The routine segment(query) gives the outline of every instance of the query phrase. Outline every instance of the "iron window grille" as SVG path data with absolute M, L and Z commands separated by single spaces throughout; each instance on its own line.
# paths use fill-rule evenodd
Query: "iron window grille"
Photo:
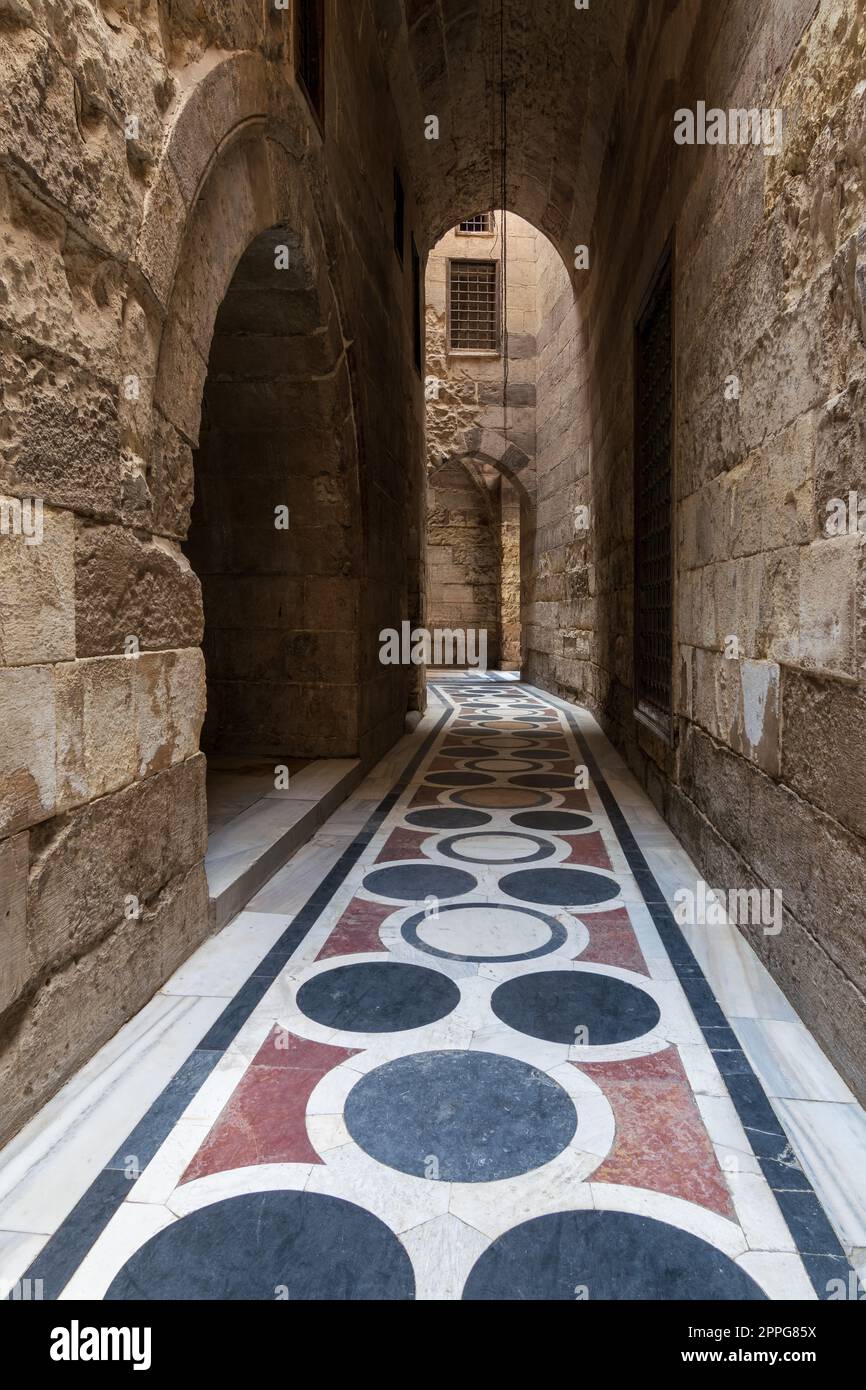
M 494 230 L 494 220 L 492 211 L 477 214 L 460 222 L 457 228 L 458 233 L 462 235 L 491 235 Z
M 324 0 L 296 0 L 296 74 L 320 127 L 324 127 L 325 109 L 324 52 Z
M 673 284 L 672 252 L 669 247 L 656 274 L 635 329 L 635 417 L 634 464 L 635 562 L 635 709 L 670 740 L 672 733 L 673 635 L 673 437 L 674 401 Z
M 450 350 L 499 352 L 500 348 L 499 261 L 494 260 L 477 260 L 455 259 L 449 262 L 448 297 L 448 334 Z

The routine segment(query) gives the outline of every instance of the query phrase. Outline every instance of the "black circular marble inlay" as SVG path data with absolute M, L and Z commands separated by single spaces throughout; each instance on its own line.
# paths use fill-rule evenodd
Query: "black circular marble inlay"
M 585 869 L 559 867 L 555 868 L 519 870 L 505 876 L 499 883 L 500 889 L 510 897 L 526 902 L 562 906 L 585 906 L 603 903 L 619 896 L 620 888 L 616 881 Z
M 426 782 L 440 786 L 453 787 L 463 787 L 488 784 L 495 780 L 491 775 L 461 770 L 447 772 L 443 771 L 427 774 Z
M 590 817 L 567 811 L 544 811 L 521 813 L 511 817 L 512 823 L 525 828 L 543 830 L 551 832 L 584 830 L 593 824 Z
M 521 730 L 517 736 L 523 737 L 534 740 L 557 740 L 561 743 L 565 742 L 564 736 L 560 728 L 555 728 L 549 729 L 538 727 L 539 728 Z
M 275 1301 L 279 1296 L 291 1301 L 332 1300 L 412 1300 L 416 1294 L 411 1259 L 396 1236 L 377 1217 L 350 1202 L 330 1196 L 293 1191 L 270 1191 L 227 1198 L 200 1209 L 167 1226 L 136 1251 L 115 1277 L 105 1296 L 107 1301 Z
M 314 976 L 302 986 L 297 995 L 297 1005 L 307 1017 L 324 1026 L 350 1032 L 382 1033 L 403 1031 L 427 1025 L 448 1015 L 459 1002 L 460 994 L 458 987 L 450 978 L 438 971 L 415 965 L 382 961 L 365 962 L 337 967 Z
M 547 1041 L 571 1045 L 604 1046 L 632 1040 L 647 1033 L 659 1023 L 660 1011 L 655 999 L 644 990 L 615 977 L 589 971 L 551 971 L 520 975 L 500 985 L 491 996 L 491 1008 L 498 1018 L 517 1031 Z
M 544 1073 L 526 1063 L 505 1056 L 475 1051 L 442 1051 L 401 1057 L 364 1076 L 349 1093 L 344 1110 L 345 1124 L 358 1145 L 377 1160 L 400 1171 L 434 1180 L 464 1182 L 495 1181 L 528 1172 L 550 1161 L 567 1146 L 575 1134 L 577 1118 L 573 1102 L 563 1088 Z
M 452 798 L 458 805 L 508 811 L 513 809 L 533 807 L 549 804 L 552 798 L 546 793 L 501 785 L 492 787 L 452 793 Z
M 435 830 L 466 830 L 489 824 L 493 818 L 486 813 L 446 807 L 444 808 L 425 810 L 409 813 L 404 817 L 407 823 L 417 827 Z
M 422 900 L 428 897 L 448 898 L 469 892 L 477 886 L 477 880 L 466 871 L 419 861 L 415 864 L 403 864 L 375 869 L 366 875 L 363 881 L 364 888 L 372 894 L 397 900 L 408 901 Z
M 592 1303 L 610 1300 L 660 1301 L 710 1300 L 719 1301 L 758 1301 L 767 1298 L 756 1282 L 729 1257 L 704 1240 L 668 1223 L 637 1214 L 599 1210 L 563 1212 L 537 1217 L 514 1228 L 493 1242 L 477 1261 L 467 1281 L 463 1295 L 464 1300 L 479 1301 L 521 1300 L 570 1301 L 585 1299 Z

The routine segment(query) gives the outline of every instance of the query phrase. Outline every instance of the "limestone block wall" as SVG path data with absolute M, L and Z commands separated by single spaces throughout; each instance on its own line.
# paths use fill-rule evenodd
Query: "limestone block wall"
M 487 661 L 494 669 L 501 660 L 501 516 L 495 471 L 468 460 L 457 460 L 431 473 L 428 482 L 427 543 L 428 592 L 427 624 L 430 629 L 487 632 Z
M 757 5 L 740 0 L 719 8 L 652 5 L 630 37 L 624 81 L 601 175 L 589 274 L 574 273 L 579 325 L 572 338 L 578 375 L 568 388 L 587 399 L 575 412 L 574 489 L 589 489 L 594 513 L 587 560 L 572 571 L 594 607 L 575 616 L 578 632 L 594 612 L 595 628 L 570 672 L 552 639 L 537 644 L 531 667 L 540 682 L 587 699 L 714 886 L 775 888 L 783 894 L 784 924 L 778 936 L 745 927 L 750 940 L 860 1096 L 866 1099 L 866 916 L 861 899 L 866 863 L 866 646 L 864 536 L 855 523 L 828 535 L 827 501 L 866 493 L 864 430 L 866 355 L 866 6 L 862 0 L 767 0 Z M 633 718 L 632 332 L 638 308 L 673 227 L 675 231 L 676 395 L 675 494 L 675 739 L 670 747 Z M 709 106 L 783 110 L 784 138 L 780 153 L 744 145 L 675 146 L 673 111 L 702 100 Z M 541 331 L 539 389 L 539 496 L 545 491 L 545 333 Z M 573 225 L 563 245 L 587 241 L 586 229 Z M 740 658 L 726 659 L 726 640 L 736 636 Z M 544 544 L 553 570 L 557 546 Z
M 520 499 L 513 485 L 501 475 L 497 481 L 500 523 L 500 666 L 507 670 L 519 670 L 521 662 L 521 571 L 520 562 L 521 540 L 521 512 Z
M 575 291 L 559 250 L 541 233 L 537 233 L 537 505 L 536 528 L 526 573 L 525 669 L 528 677 L 545 688 L 569 690 L 582 702 L 592 702 L 594 691 L 592 675 L 596 658 L 598 625 L 602 618 L 594 602 L 595 585 L 591 526 L 583 529 L 578 506 L 591 507 L 586 340 L 581 335 Z
M 326 351 L 318 371 L 332 382 L 324 417 L 330 447 L 313 447 L 291 482 L 296 527 L 328 533 L 319 585 L 286 592 L 289 667 L 302 661 L 312 721 L 342 689 L 349 750 L 371 760 L 402 732 L 410 676 L 379 664 L 376 633 L 410 615 L 423 503 L 423 388 L 412 355 L 412 291 L 408 231 L 416 227 L 411 173 L 403 162 L 399 117 L 390 102 L 368 8 L 327 3 L 325 139 L 293 77 L 291 13 L 258 3 L 18 0 L 0 11 L 0 427 L 0 697 L 0 1142 L 148 998 L 207 932 L 205 760 L 199 751 L 206 699 L 201 580 L 185 552 L 216 318 L 243 255 L 256 238 L 276 227 L 309 268 L 323 310 L 315 329 Z M 407 253 L 401 265 L 393 246 L 392 201 L 394 164 L 401 165 L 407 193 Z M 28 545 L 12 528 L 16 504 L 32 497 L 44 505 L 42 544 Z M 341 653 L 328 657 L 328 637 L 305 653 L 303 634 L 330 629 Z M 223 625 L 244 628 L 243 595 Z M 245 662 L 229 641 L 218 660 Z M 281 371 L 291 376 L 291 353 L 282 341 Z

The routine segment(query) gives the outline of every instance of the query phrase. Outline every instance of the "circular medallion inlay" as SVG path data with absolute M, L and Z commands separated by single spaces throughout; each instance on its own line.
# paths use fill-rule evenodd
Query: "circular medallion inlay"
M 506 831 L 494 831 L 488 830 L 452 836 L 439 842 L 437 849 L 440 854 L 466 862 L 495 864 L 545 860 L 556 853 L 555 846 L 548 841 L 535 836 L 522 835 Z
M 621 886 L 614 880 L 585 869 L 558 867 L 559 868 L 519 870 L 501 879 L 499 885 L 501 891 L 519 901 L 552 906 L 588 906 L 603 903 L 619 897 Z
M 283 1288 L 288 1301 L 413 1300 L 415 1292 L 412 1264 L 401 1242 L 381 1220 L 351 1202 L 325 1195 L 282 1190 L 252 1193 L 215 1202 L 167 1225 L 134 1253 L 113 1280 L 105 1296 L 107 1301 L 266 1301 L 272 1304 Z
M 307 1017 L 324 1026 L 348 1032 L 377 1033 L 404 1031 L 428 1025 L 450 1013 L 459 1002 L 460 994 L 457 985 L 440 971 L 409 964 L 382 961 L 365 962 L 337 967 L 315 975 L 299 989 L 296 1000 L 298 1007 Z
M 408 943 L 431 955 L 459 961 L 486 963 L 504 963 L 531 959 L 548 954 L 562 946 L 568 938 L 566 928 L 554 918 L 530 910 L 487 903 L 478 904 L 443 906 L 435 916 L 419 913 L 405 921 L 400 931 Z
M 467 893 L 477 886 L 477 880 L 468 872 L 419 860 L 412 864 L 402 864 L 374 869 L 364 877 L 363 886 L 370 893 L 381 897 L 404 901 L 419 901 L 432 896 L 443 899 Z
M 491 1007 L 496 1016 L 516 1031 L 547 1041 L 569 1045 L 604 1046 L 630 1041 L 651 1031 L 659 1022 L 660 1012 L 655 999 L 644 990 L 616 977 L 590 971 L 551 970 L 520 975 L 499 986 L 492 995 Z
M 511 817 L 512 823 L 528 829 L 534 829 L 552 832 L 571 832 L 584 830 L 592 825 L 592 818 L 569 811 L 549 810 L 516 814 Z
M 457 793 L 454 799 L 463 805 L 474 807 L 494 809 L 512 809 L 539 806 L 549 803 L 550 797 L 541 792 L 503 787 L 473 789 Z
M 362 1078 L 349 1093 L 343 1115 L 350 1134 L 362 1149 L 380 1162 L 405 1173 L 432 1180 L 462 1182 L 491 1182 L 531 1171 L 550 1161 L 568 1145 L 576 1132 L 577 1116 L 572 1099 L 558 1083 L 536 1068 L 510 1057 L 477 1051 L 442 1051 L 405 1056 L 387 1063 Z
M 595 1301 L 758 1301 L 767 1298 L 756 1282 L 736 1263 L 711 1244 L 680 1228 L 649 1217 L 626 1212 L 582 1210 L 544 1215 L 518 1225 L 494 1241 L 477 1261 L 466 1283 L 462 1298 L 473 1301 L 570 1301 L 589 1299 L 589 1308 Z
M 491 823 L 491 816 L 481 812 L 454 808 L 444 807 L 442 808 L 413 812 L 406 815 L 405 819 L 407 823 L 420 828 L 436 830 L 454 830 L 470 829 Z

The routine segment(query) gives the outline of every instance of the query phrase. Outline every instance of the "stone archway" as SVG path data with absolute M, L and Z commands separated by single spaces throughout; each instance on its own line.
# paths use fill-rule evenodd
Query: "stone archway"
M 477 451 L 453 455 L 428 469 L 427 542 L 427 623 L 430 628 L 484 628 L 488 633 L 488 660 L 491 667 L 518 670 L 522 660 L 522 636 L 527 616 L 524 573 L 531 560 L 536 500 L 525 484 L 535 478 L 532 468 L 514 471 L 489 454 Z
M 284 222 L 257 235 L 242 255 L 217 315 L 209 360 L 195 468 L 195 495 L 186 553 L 203 587 L 208 700 L 202 747 L 209 752 L 310 758 L 352 755 L 358 750 L 357 692 L 358 688 L 357 563 L 351 518 L 356 512 L 350 447 L 339 426 L 350 413 L 347 378 L 340 368 L 340 349 L 327 330 L 327 285 L 320 280 L 296 230 Z
M 209 167 L 181 248 L 158 361 L 154 399 L 164 442 L 154 464 L 168 471 L 177 459 L 194 476 L 196 497 L 186 552 L 203 586 L 209 680 L 205 746 L 248 752 L 334 757 L 357 752 L 359 739 L 358 616 L 359 488 L 350 374 L 325 252 L 311 201 L 286 150 L 268 135 L 264 122 L 247 121 Z

